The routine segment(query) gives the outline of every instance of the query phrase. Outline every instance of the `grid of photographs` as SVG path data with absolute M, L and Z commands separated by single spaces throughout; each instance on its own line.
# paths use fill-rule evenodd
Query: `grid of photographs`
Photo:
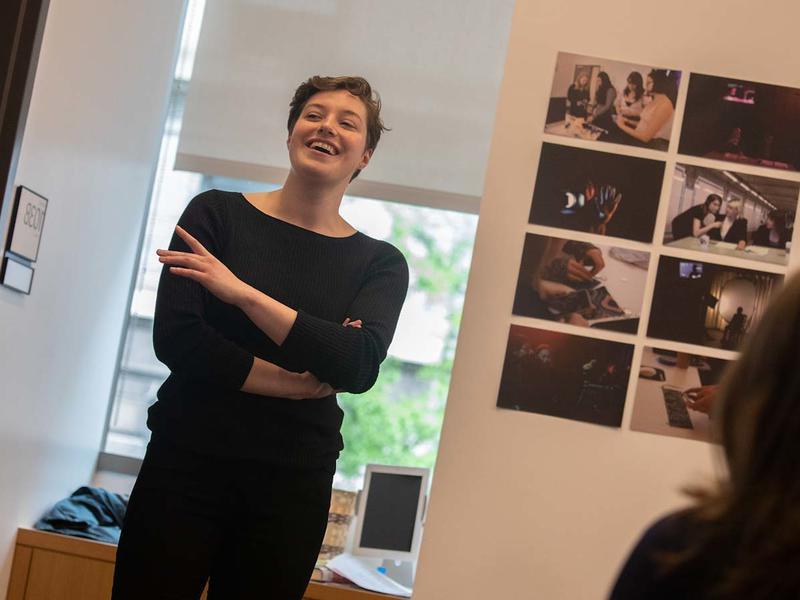
M 496 407 L 620 428 L 637 346 L 642 358 L 634 374 L 630 427 L 633 431 L 710 442 L 717 387 L 726 368 L 733 362 L 749 332 L 757 326 L 787 272 L 800 193 L 800 139 L 800 90 L 597 57 L 558 53 L 552 86 L 512 309 L 518 321 L 510 327 Z M 672 143 L 674 114 L 684 108 L 680 139 Z M 678 97 L 679 84 L 688 76 L 685 97 Z

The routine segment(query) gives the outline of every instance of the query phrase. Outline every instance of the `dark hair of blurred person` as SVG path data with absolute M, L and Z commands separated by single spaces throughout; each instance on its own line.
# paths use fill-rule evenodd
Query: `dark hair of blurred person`
M 680 598 L 771 599 L 800 598 L 800 476 L 800 369 L 796 368 L 800 349 L 800 276 L 792 277 L 774 300 L 754 333 L 750 335 L 740 359 L 726 372 L 716 403 L 712 408 L 712 421 L 716 438 L 722 448 L 727 471 L 713 487 L 693 487 L 686 490 L 693 500 L 693 506 L 663 518 L 647 530 L 627 561 L 611 594 L 613 600 L 632 598 Z

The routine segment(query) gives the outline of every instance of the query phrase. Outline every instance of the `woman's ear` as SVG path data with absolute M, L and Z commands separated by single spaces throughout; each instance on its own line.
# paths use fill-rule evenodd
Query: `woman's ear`
M 368 164 L 370 160 L 373 153 L 373 149 L 368 149 L 363 153 L 361 162 L 359 163 L 358 170 L 363 170 Z

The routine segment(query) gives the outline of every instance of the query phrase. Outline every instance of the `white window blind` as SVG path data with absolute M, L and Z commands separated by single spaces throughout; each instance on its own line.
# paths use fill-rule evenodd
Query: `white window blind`
M 512 0 L 207 0 L 176 161 L 176 168 L 281 184 L 289 167 L 285 143 L 288 103 L 297 84 L 312 74 L 334 75 L 353 74 L 364 75 L 382 95 L 384 120 L 393 130 L 382 139 L 374 160 L 348 191 L 354 195 L 419 204 L 420 189 L 426 191 L 426 205 L 477 213 L 489 148 L 513 5 Z

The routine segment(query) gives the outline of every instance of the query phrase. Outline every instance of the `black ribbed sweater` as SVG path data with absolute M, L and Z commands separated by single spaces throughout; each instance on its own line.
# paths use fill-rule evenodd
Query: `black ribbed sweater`
M 278 464 L 312 467 L 330 465 L 344 446 L 339 432 L 343 417 L 334 395 L 320 399 L 294 400 L 256 395 L 240 391 L 256 356 L 293 372 L 309 371 L 334 388 L 361 394 L 373 385 L 387 352 L 407 290 L 408 270 L 404 256 L 392 245 L 358 233 L 345 238 L 328 237 L 264 214 L 238 193 L 209 190 L 192 199 L 178 223 L 230 269 L 238 278 L 298 312 L 297 319 L 281 347 L 260 331 L 238 307 L 220 301 L 198 283 L 171 273 L 163 267 L 157 295 L 153 336 L 156 355 L 172 372 L 158 392 L 158 401 L 149 409 L 148 426 L 155 436 L 202 453 L 265 460 Z M 189 252 L 188 246 L 175 234 L 169 248 Z M 342 327 L 342 322 L 345 318 L 362 319 L 362 328 Z

